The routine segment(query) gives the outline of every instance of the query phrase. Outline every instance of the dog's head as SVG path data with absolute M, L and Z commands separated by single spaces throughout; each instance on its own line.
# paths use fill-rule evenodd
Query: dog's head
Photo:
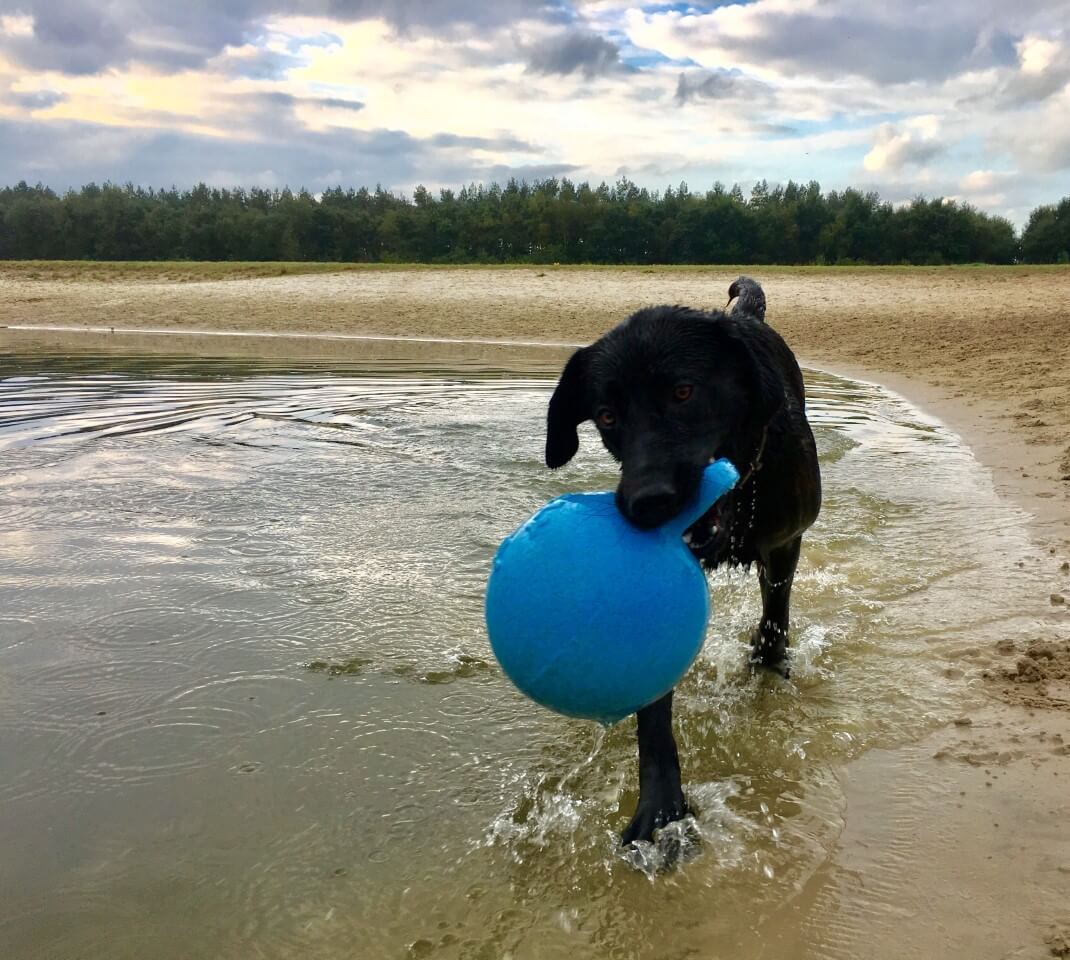
M 735 460 L 752 456 L 762 430 L 783 400 L 783 389 L 766 357 L 753 321 L 678 307 L 653 307 L 639 311 L 593 344 L 574 353 L 567 363 L 549 405 L 546 450 L 546 465 L 555 469 L 567 463 L 578 450 L 577 426 L 586 420 L 593 420 L 609 453 L 621 464 L 622 472 L 616 502 L 626 517 L 642 528 L 653 528 L 677 513 L 694 494 L 706 464 L 722 455 Z

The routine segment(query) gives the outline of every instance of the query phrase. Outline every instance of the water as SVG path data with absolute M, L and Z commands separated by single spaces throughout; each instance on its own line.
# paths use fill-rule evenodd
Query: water
M 536 709 L 509 686 L 488 654 L 480 607 L 489 560 L 502 535 L 545 500 L 566 490 L 612 488 L 617 474 L 588 428 L 574 465 L 553 475 L 541 466 L 542 422 L 558 353 L 495 364 L 411 357 L 397 344 L 360 362 L 227 362 L 47 356 L 0 359 L 0 955 L 23 958 L 347 957 L 542 958 L 782 956 L 800 921 L 799 892 L 835 846 L 845 811 L 836 771 L 868 749 L 913 741 L 980 698 L 973 663 L 986 643 L 1031 629 L 1040 582 L 1014 562 L 1031 550 L 1018 510 L 996 499 L 987 475 L 955 437 L 881 389 L 811 372 L 810 409 L 822 456 L 826 495 L 822 519 L 808 536 L 794 594 L 794 669 L 790 683 L 748 671 L 745 639 L 760 610 L 754 575 L 720 572 L 712 578 L 714 618 L 704 653 L 678 693 L 678 738 L 695 821 L 624 857 L 615 842 L 635 805 L 634 720 L 606 730 Z

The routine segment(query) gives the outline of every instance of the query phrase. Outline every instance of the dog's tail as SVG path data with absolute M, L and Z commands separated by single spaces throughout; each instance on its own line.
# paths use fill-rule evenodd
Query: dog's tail
M 743 317 L 748 316 L 764 322 L 766 310 L 766 299 L 761 285 L 752 278 L 745 276 L 740 276 L 729 286 L 729 304 L 734 300 L 736 301 L 729 314 L 734 317 Z

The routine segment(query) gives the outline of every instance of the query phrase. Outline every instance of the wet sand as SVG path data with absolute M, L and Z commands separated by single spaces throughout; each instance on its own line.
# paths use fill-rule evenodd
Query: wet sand
M 805 363 L 880 383 L 897 391 L 961 435 L 991 472 L 997 488 L 1030 512 L 1035 551 L 1006 561 L 1049 572 L 1050 592 L 1037 597 L 1035 636 L 975 651 L 959 668 L 991 693 L 990 705 L 918 744 L 868 754 L 844 770 L 847 804 L 839 853 L 784 909 L 798 913 L 801 954 L 787 943 L 785 956 L 1058 957 L 1070 936 L 1070 553 L 1070 268 L 747 269 L 766 286 L 769 318 Z M 346 350 L 345 340 L 254 340 L 194 336 L 197 330 L 587 342 L 642 304 L 665 302 L 721 307 L 735 269 L 566 268 L 368 269 L 314 275 L 204 280 L 194 271 L 180 279 L 139 271 L 135 278 L 72 279 L 72 272 L 0 267 L 0 325 L 95 327 L 118 331 L 93 336 L 99 348 L 180 350 L 220 355 L 308 350 L 322 355 Z M 0 330 L 1 353 L 64 336 Z M 120 335 L 125 328 L 191 333 L 178 339 Z

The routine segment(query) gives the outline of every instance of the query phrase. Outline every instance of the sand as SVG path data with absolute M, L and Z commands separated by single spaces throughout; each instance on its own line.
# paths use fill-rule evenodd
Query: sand
M 803 363 L 877 382 L 898 392 L 961 435 L 1004 493 L 1031 515 L 1037 563 L 1050 573 L 1050 594 L 1037 599 L 1035 637 L 996 644 L 981 680 L 991 695 L 989 705 L 918 744 L 868 754 L 842 772 L 848 805 L 839 853 L 787 909 L 835 920 L 828 930 L 800 932 L 821 956 L 914 957 L 1070 957 L 1070 643 L 1065 639 L 1070 621 L 1070 267 L 856 269 L 750 267 L 767 291 L 770 323 L 780 331 Z M 741 271 L 730 268 L 367 268 L 304 274 L 295 264 L 279 277 L 277 267 L 90 267 L 0 264 L 0 327 L 35 326 L 183 332 L 232 330 L 586 343 L 641 305 L 666 301 L 721 308 L 729 282 Z M 219 353 L 223 338 L 182 337 L 183 346 Z M 225 350 L 262 352 L 264 341 L 232 341 Z M 12 348 L 19 337 L 0 328 L 0 354 Z M 158 337 L 118 338 L 149 350 Z

